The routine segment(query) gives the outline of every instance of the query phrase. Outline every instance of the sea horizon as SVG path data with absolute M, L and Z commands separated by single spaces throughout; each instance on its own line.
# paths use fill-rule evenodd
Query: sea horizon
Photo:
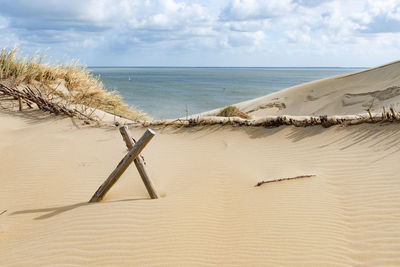
M 258 68 L 285 69 L 316 69 L 320 68 L 327 69 L 367 69 L 372 67 L 364 66 L 348 66 L 350 67 L 342 66 L 174 66 L 164 65 L 156 66 L 158 65 L 146 66 L 140 66 L 142 65 L 134 66 L 129 66 L 121 65 L 123 66 L 114 65 L 110 66 L 104 65 L 91 65 L 87 66 L 88 69 L 95 68 L 253 68 L 257 69 Z
M 90 66 L 89 71 L 100 79 L 108 90 L 117 90 L 124 99 L 127 104 L 148 114 L 155 119 L 171 119 L 185 116 L 188 109 L 189 115 L 196 114 L 259 97 L 297 85 L 333 76 L 359 71 L 365 69 L 360 67 L 230 67 L 177 67 L 155 66 L 130 67 L 126 66 Z

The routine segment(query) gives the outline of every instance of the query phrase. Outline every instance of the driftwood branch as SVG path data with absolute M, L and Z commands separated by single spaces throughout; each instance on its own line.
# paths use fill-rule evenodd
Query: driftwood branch
M 134 163 L 138 171 L 147 190 L 149 194 L 152 199 L 156 199 L 159 198 L 159 195 L 155 188 L 155 187 L 152 181 L 148 175 L 145 169 L 142 161 L 140 155 L 138 157 L 134 159 Z M 119 128 L 121 134 L 129 150 L 131 150 L 136 142 L 134 142 L 134 140 L 131 136 L 127 126 L 123 126 Z
M 319 116 L 292 116 L 288 115 L 274 116 L 268 116 L 257 119 L 244 119 L 237 117 L 226 117 L 208 116 L 185 119 L 164 120 L 144 121 L 138 121 L 128 124 L 134 127 L 144 127 L 159 126 L 164 127 L 168 126 L 183 127 L 205 126 L 218 125 L 223 126 L 227 125 L 236 126 L 241 126 L 264 127 L 269 128 L 290 125 L 297 127 L 315 126 L 320 125 L 326 128 L 335 125 L 357 125 L 365 123 L 392 122 L 400 122 L 400 114 L 393 109 L 393 112 L 388 112 L 384 118 L 381 113 L 372 113 L 355 115 L 325 116 L 327 115 Z
M 301 175 L 303 176 L 299 176 L 287 178 L 283 178 L 271 180 L 265 181 L 261 181 L 256 184 L 255 187 L 257 187 L 267 183 L 278 182 L 282 181 L 298 179 L 303 178 L 308 178 L 316 176 L 314 175 Z

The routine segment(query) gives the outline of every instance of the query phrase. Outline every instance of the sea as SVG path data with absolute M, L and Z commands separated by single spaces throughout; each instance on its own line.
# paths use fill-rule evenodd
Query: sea
M 123 98 L 129 105 L 146 113 L 156 119 L 171 119 L 199 113 L 262 96 L 293 86 L 311 81 L 361 70 L 363 68 L 325 68 L 321 67 L 301 68 L 248 67 L 244 68 L 238 67 L 88 67 L 93 75 L 99 77 L 108 90 L 117 90 Z

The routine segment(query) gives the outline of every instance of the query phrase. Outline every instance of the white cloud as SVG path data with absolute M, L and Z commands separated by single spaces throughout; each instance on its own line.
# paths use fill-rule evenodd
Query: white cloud
M 221 19 L 226 20 L 244 20 L 265 19 L 282 15 L 292 11 L 295 7 L 295 4 L 290 0 L 271 0 L 267 1 L 251 0 L 232 0 L 223 11 L 221 15 Z
M 146 1 L 131 8 L 130 14 L 126 14 L 124 21 L 128 21 L 128 26 L 132 29 L 142 29 L 165 30 L 179 30 L 184 27 L 193 26 L 197 27 L 201 24 L 206 24 L 211 18 L 205 8 L 197 4 L 187 4 L 183 2 L 176 2 L 173 0 L 167 0 L 163 1 L 153 1 L 152 2 Z
M 392 52 L 393 56 L 398 55 L 398 37 L 396 33 L 400 32 L 400 0 L 267 0 L 227 0 L 223 1 L 199 0 L 89 0 L 85 1 L 77 0 L 64 1 L 48 0 L 16 0 L 12 1 L 0 0 L 0 35 L 3 39 L 0 44 L 11 46 L 15 42 L 30 49 L 53 47 L 54 54 L 67 53 L 89 60 L 102 58 L 107 59 L 112 55 L 117 60 L 120 53 L 122 58 L 134 58 L 154 50 L 173 59 L 178 55 L 187 55 L 188 65 L 193 57 L 206 53 L 216 58 L 228 54 L 235 55 L 238 65 L 246 58 L 274 58 L 273 53 L 289 54 L 294 52 L 299 57 L 287 56 L 288 63 L 293 58 L 300 59 L 304 56 L 339 55 L 369 53 L 370 46 Z

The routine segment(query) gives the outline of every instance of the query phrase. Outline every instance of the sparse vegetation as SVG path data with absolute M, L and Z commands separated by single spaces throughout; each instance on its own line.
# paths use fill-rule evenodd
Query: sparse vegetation
M 74 104 L 87 106 L 93 109 L 97 109 L 133 120 L 144 119 L 148 119 L 147 115 L 139 111 L 131 109 L 127 104 L 123 102 L 122 97 L 115 91 L 107 91 L 103 84 L 98 78 L 93 76 L 85 67 L 79 65 L 77 61 L 67 64 L 52 65 L 43 63 L 44 56 L 35 56 L 28 58 L 18 56 L 16 48 L 9 50 L 3 48 L 0 52 L 0 81 L 4 82 L 13 87 L 17 87 L 23 85 L 33 86 L 40 89 L 44 95 L 53 94 L 63 100 L 68 104 Z M 65 86 L 66 90 L 60 90 Z
M 235 106 L 228 106 L 224 108 L 217 114 L 217 116 L 224 117 L 239 117 L 245 119 L 250 119 L 250 116 Z

